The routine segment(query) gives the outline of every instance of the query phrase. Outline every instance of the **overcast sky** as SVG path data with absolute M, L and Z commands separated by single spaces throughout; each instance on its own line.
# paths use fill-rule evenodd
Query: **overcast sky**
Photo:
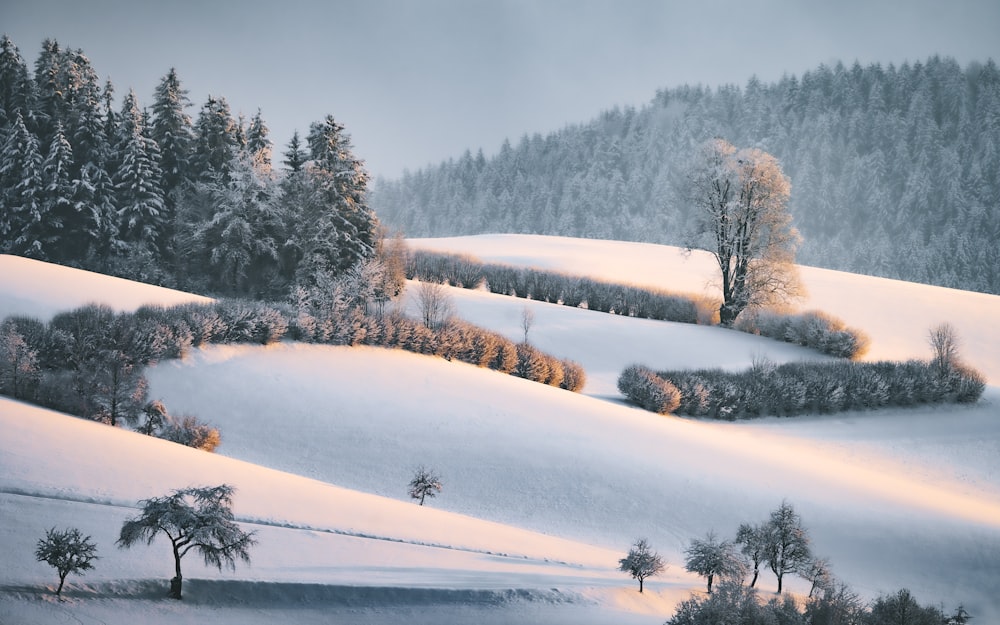
M 752 74 L 767 82 L 841 60 L 850 63 L 921 61 L 934 54 L 954 57 L 962 66 L 973 60 L 1000 59 L 1000 3 L 996 0 L 740 0 L 267 0 L 0 0 L 0 28 L 13 39 L 32 68 L 44 37 L 55 38 L 63 47 L 82 48 L 102 78 L 111 77 L 119 97 L 133 87 L 144 106 L 150 104 L 156 83 L 174 66 L 194 106 L 188 111 L 194 118 L 209 94 L 225 96 L 236 114 L 252 115 L 260 108 L 280 154 L 296 128 L 304 135 L 310 123 L 331 114 L 348 129 L 358 155 L 373 174 L 391 177 L 479 148 L 492 155 L 506 137 L 515 143 L 524 133 L 548 133 L 571 123 L 583 122 L 614 106 L 648 104 L 658 88 L 690 84 L 744 84 Z

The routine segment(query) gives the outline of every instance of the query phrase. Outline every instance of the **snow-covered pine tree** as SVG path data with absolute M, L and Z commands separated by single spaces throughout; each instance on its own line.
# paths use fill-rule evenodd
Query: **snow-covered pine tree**
M 29 106 L 32 96 L 32 85 L 26 62 L 21 56 L 17 46 L 6 34 L 0 38 L 0 129 L 6 129 L 13 125 L 16 116 L 19 112 L 23 120 L 29 113 Z
M 187 96 L 188 91 L 183 89 L 175 69 L 171 68 L 156 87 L 152 107 L 149 134 L 159 147 L 160 153 L 160 167 L 162 174 L 162 187 L 166 201 L 169 206 L 173 205 L 171 195 L 191 178 L 191 157 L 194 141 L 194 128 L 191 118 L 185 111 L 191 104 Z
M 21 114 L 17 112 L 0 154 L 0 252 L 33 256 L 35 234 L 44 220 L 41 198 L 42 192 L 42 160 L 37 139 L 26 127 Z
M 195 147 L 191 165 L 197 173 L 197 179 L 204 181 L 220 176 L 228 176 L 230 162 L 239 150 L 241 132 L 236 121 L 232 116 L 228 103 L 224 97 L 215 97 L 210 95 L 201 110 L 195 123 Z
M 369 177 L 362 161 L 354 156 L 349 136 L 344 131 L 344 127 L 328 115 L 324 120 L 311 125 L 308 139 L 311 161 L 308 168 L 307 183 L 309 189 L 303 213 L 304 227 L 311 236 L 305 236 L 302 253 L 320 268 L 338 276 L 360 261 L 374 254 L 378 221 L 367 201 L 367 188 Z
M 253 116 L 247 129 L 246 136 L 246 151 L 254 162 L 265 172 L 270 172 L 272 164 L 272 143 L 269 137 L 269 130 L 262 117 L 260 109 L 258 109 L 257 113 Z
M 163 197 L 160 181 L 161 176 L 157 160 L 157 148 L 155 142 L 145 136 L 142 124 L 142 116 L 134 92 L 130 90 L 123 103 L 120 121 L 117 151 L 121 159 L 114 181 L 115 185 L 120 236 L 123 243 L 128 246 L 128 256 L 143 265 L 154 260 L 164 230 Z
M 74 203 L 77 196 L 77 185 L 71 177 L 73 166 L 73 156 L 72 149 L 64 134 L 62 124 L 57 122 L 54 136 L 46 157 L 42 165 L 42 192 L 40 197 L 41 213 L 43 217 L 33 232 L 35 257 L 40 259 L 57 261 L 64 260 L 78 248 L 77 238 L 83 229 L 84 209 Z

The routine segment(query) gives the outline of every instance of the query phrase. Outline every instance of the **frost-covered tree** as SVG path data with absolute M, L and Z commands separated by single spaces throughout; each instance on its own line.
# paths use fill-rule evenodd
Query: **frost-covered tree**
M 417 305 L 424 325 L 430 329 L 438 328 L 447 322 L 454 314 L 454 304 L 447 287 L 441 284 L 433 282 L 420 282 L 416 291 Z
M 263 119 L 260 108 L 252 118 L 246 132 L 246 151 L 254 163 L 264 171 L 270 172 L 272 165 L 272 155 L 273 145 L 269 137 L 269 130 Z
M 191 179 L 191 157 L 194 138 L 193 122 L 185 110 L 191 106 L 187 90 L 183 89 L 175 68 L 171 68 L 158 84 L 155 90 L 151 113 L 149 135 L 159 146 L 159 164 L 162 175 L 162 189 L 168 208 L 173 206 L 173 194 Z
M 632 578 L 639 581 L 639 593 L 643 592 L 644 579 L 657 575 L 665 569 L 666 565 L 662 557 L 650 547 L 647 539 L 641 538 L 634 542 L 625 558 L 619 560 L 619 570 L 630 574 Z
M 86 207 L 77 204 L 77 185 L 71 177 L 73 166 L 73 156 L 72 149 L 64 134 L 62 124 L 57 122 L 52 142 L 42 166 L 42 190 L 40 198 L 41 212 L 45 218 L 34 233 L 35 257 L 45 260 L 62 260 L 65 255 L 80 251 L 86 223 Z
M 13 124 L 18 114 L 24 119 L 29 115 L 29 104 L 32 100 L 33 87 L 26 62 L 21 56 L 16 44 L 5 34 L 0 39 L 0 129 L 6 128 Z
M 172 494 L 140 501 L 141 511 L 139 515 L 129 519 L 123 524 L 116 544 L 121 548 L 129 548 L 141 542 L 151 545 L 156 537 L 162 533 L 170 540 L 174 562 L 175 577 L 171 581 L 170 597 L 182 599 L 182 582 L 181 559 L 193 549 L 202 556 L 206 565 L 217 567 L 221 571 L 223 564 L 234 571 L 237 558 L 249 564 L 251 547 L 256 544 L 253 532 L 245 532 L 236 524 L 232 510 L 234 487 L 224 484 L 213 487 L 193 487 L 175 490 Z
M 369 177 L 363 162 L 354 155 L 349 135 L 344 130 L 344 126 L 336 122 L 332 116 L 327 116 L 324 121 L 311 124 L 308 141 L 311 160 L 307 167 L 307 184 L 309 192 L 306 196 L 302 216 L 304 229 L 312 230 L 312 236 L 304 236 L 303 257 L 313 256 L 312 264 L 325 265 L 325 269 L 336 276 L 361 260 L 374 254 L 378 232 L 378 222 L 373 211 L 368 205 L 367 192 Z
M 40 374 L 37 350 L 33 349 L 18 330 L 15 324 L 11 322 L 0 323 L 0 392 L 16 398 L 24 398 L 29 396 L 31 390 L 38 381 Z
M 778 584 L 776 589 L 779 595 L 782 591 L 782 582 L 785 574 L 802 572 L 813 559 L 809 546 L 809 538 L 800 518 L 790 503 L 783 501 L 781 505 L 771 513 L 770 518 L 766 525 L 766 533 L 767 539 L 765 555 L 768 566 L 776 576 Z
M 801 572 L 802 576 L 811 584 L 808 596 L 811 599 L 818 591 L 822 593 L 827 589 L 832 587 L 835 582 L 831 569 L 829 560 L 825 558 L 813 558 L 803 568 Z
M 738 149 L 722 139 L 715 139 L 704 145 L 688 170 L 686 194 L 695 211 L 689 248 L 703 249 L 712 254 L 720 271 L 723 302 L 720 308 L 720 322 L 728 327 L 745 308 L 782 302 L 799 294 L 801 289 L 793 261 L 799 237 L 792 225 L 787 206 L 791 186 L 775 157 L 756 149 Z
M 720 540 L 715 533 L 710 531 L 703 540 L 699 539 L 694 539 L 685 551 L 685 567 L 687 571 L 706 577 L 707 581 L 707 592 L 712 593 L 713 582 L 716 577 L 725 578 L 741 579 L 745 571 L 745 563 L 739 555 L 733 543 L 727 540 Z
M 159 165 L 158 147 L 154 141 L 146 136 L 142 113 L 139 108 L 134 92 L 130 91 L 123 102 L 118 137 L 117 151 L 121 160 L 114 178 L 116 193 L 120 235 L 123 242 L 129 246 L 130 254 L 152 260 L 163 243 L 165 225 L 164 202 Z
M 299 132 L 296 130 L 288 144 L 282 162 L 285 166 L 287 171 L 294 174 L 302 171 L 304 166 L 308 159 L 308 154 L 302 144 Z
M 281 246 L 286 237 L 287 227 L 278 199 L 278 187 L 269 170 L 245 153 L 231 161 L 229 177 L 203 184 L 214 213 L 194 234 L 207 259 L 213 287 L 224 293 L 255 296 L 285 294 L 278 287 L 280 281 Z
M 195 125 L 195 147 L 192 163 L 199 180 L 206 181 L 228 176 L 230 163 L 240 149 L 240 130 L 236 120 L 232 116 L 229 105 L 224 97 L 209 96 L 199 113 Z
M 738 529 L 735 543 L 740 547 L 741 552 L 748 560 L 752 567 L 753 575 L 749 587 L 753 588 L 758 580 L 760 569 L 760 565 L 766 562 L 767 554 L 766 549 L 768 536 L 765 525 L 753 525 L 744 522 Z
M 437 493 L 441 493 L 443 486 L 439 476 L 432 470 L 428 469 L 423 466 L 419 466 L 415 472 L 408 486 L 410 498 L 419 500 L 419 505 L 423 505 L 426 497 L 435 497 Z
M 47 219 L 44 214 L 41 200 L 42 190 L 42 159 L 37 139 L 27 128 L 20 114 L 16 112 L 13 127 L 8 131 L 0 158 L 0 252 L 31 256 L 36 246 L 36 236 Z
M 65 530 L 56 530 L 54 527 L 46 531 L 46 536 L 38 541 L 35 553 L 37 561 L 46 563 L 55 568 L 59 578 L 59 584 L 56 591 L 56 596 L 60 598 L 66 577 L 71 573 L 82 573 L 93 568 L 93 561 L 98 559 L 96 546 L 92 541 L 90 536 L 85 536 L 76 528 L 69 528 Z

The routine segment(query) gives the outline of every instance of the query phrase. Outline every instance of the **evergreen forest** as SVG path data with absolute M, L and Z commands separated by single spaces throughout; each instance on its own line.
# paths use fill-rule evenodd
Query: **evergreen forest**
M 803 238 L 796 261 L 803 264 L 1000 295 L 1000 76 L 995 61 L 974 62 L 963 68 L 953 59 L 935 56 L 924 61 L 895 65 L 823 65 L 800 76 L 788 75 L 771 84 L 752 78 L 744 86 L 684 86 L 660 90 L 647 106 L 606 111 L 589 123 L 571 125 L 547 135 L 524 136 L 515 145 L 507 141 L 488 159 L 481 150 L 395 179 L 376 181 L 371 202 L 386 225 L 413 237 L 505 232 L 545 234 L 686 245 L 693 209 L 682 199 L 683 171 L 699 145 L 716 136 L 740 147 L 756 147 L 775 156 L 792 183 L 789 209 Z
M 369 176 L 361 160 L 353 155 L 349 134 L 331 115 L 312 124 L 304 140 L 295 132 L 277 168 L 272 162 L 273 145 L 259 109 L 249 120 L 233 114 L 224 96 L 209 96 L 193 119 L 187 111 L 193 105 L 173 68 L 158 83 L 148 108 L 131 90 L 117 101 L 111 81 L 101 82 L 85 53 L 46 39 L 32 69 L 6 35 L 0 41 L 0 251 L 200 293 L 254 298 L 283 299 L 296 287 L 309 288 L 326 283 L 374 255 L 379 243 L 379 224 L 367 200 Z

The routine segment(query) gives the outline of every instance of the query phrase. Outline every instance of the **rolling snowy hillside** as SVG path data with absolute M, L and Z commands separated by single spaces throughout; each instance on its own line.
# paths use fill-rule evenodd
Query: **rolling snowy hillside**
M 149 370 L 151 389 L 175 413 L 189 412 L 221 428 L 224 443 L 214 456 L 5 400 L 0 401 L 0 495 L 4 514 L 0 548 L 13 559 L 0 575 L 0 622 L 44 622 L 64 613 L 111 622 L 264 622 L 284 618 L 306 623 L 343 615 L 355 622 L 664 622 L 676 602 L 703 583 L 683 571 L 682 549 L 711 529 L 730 537 L 741 521 L 758 521 L 786 497 L 804 517 L 818 555 L 830 558 L 834 573 L 868 597 L 907 586 L 924 603 L 962 604 L 983 623 L 1000 618 L 1000 465 L 1000 388 L 991 386 L 979 404 L 726 424 L 658 416 L 622 404 L 613 383 L 624 365 L 743 367 L 762 354 L 776 361 L 822 358 L 808 350 L 718 328 L 632 319 L 453 288 L 459 316 L 521 339 L 520 313 L 527 304 L 536 312 L 529 338 L 537 347 L 584 364 L 589 380 L 584 394 L 574 394 L 459 363 L 387 350 L 291 344 L 208 348 Z M 958 327 L 966 357 L 996 385 L 1000 379 L 1000 330 L 987 321 L 1000 318 L 1000 298 L 805 268 L 810 307 L 828 310 L 872 335 L 872 358 L 926 357 L 926 328 L 946 319 Z M 134 501 L 186 485 L 224 481 L 237 485 L 236 515 L 261 533 L 252 566 L 221 574 L 186 560 L 191 600 L 182 606 L 158 598 L 170 573 L 166 544 L 120 552 L 111 546 Z M 421 247 L 470 252 L 486 260 L 499 260 L 685 290 L 700 290 L 708 277 L 704 263 L 662 246 L 536 237 L 498 236 L 412 242 Z M 161 291 L 130 299 L 140 287 L 45 264 L 17 261 L 17 278 L 0 271 L 0 315 L 35 307 L 39 314 L 99 299 L 124 310 L 168 295 Z M 87 577 L 71 577 L 68 605 L 36 600 L 38 588 L 54 581 L 53 571 L 32 558 L 33 543 L 50 526 L 76 525 L 95 536 L 102 559 Z M 616 566 L 634 538 L 646 535 L 671 565 L 642 597 Z M 406 500 L 406 483 L 418 463 L 432 466 L 442 474 L 445 492 L 422 508 Z M 44 288 L 44 283 L 73 283 L 81 289 L 73 297 Z

